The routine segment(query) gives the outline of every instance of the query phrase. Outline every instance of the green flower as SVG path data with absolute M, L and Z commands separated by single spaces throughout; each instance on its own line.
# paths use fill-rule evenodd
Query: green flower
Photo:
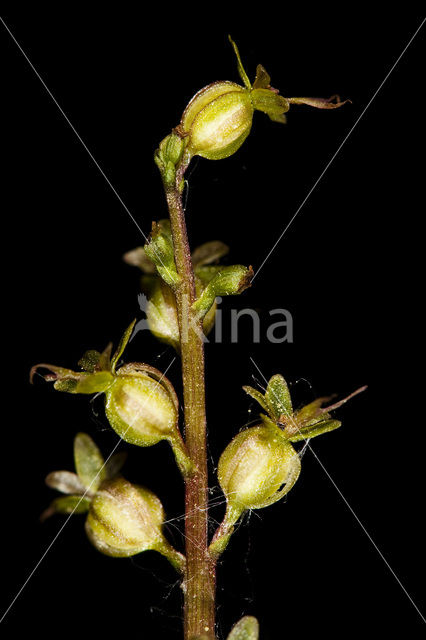
M 326 407 L 321 406 L 326 402 L 330 400 L 333 396 L 319 398 L 298 410 L 294 411 L 290 394 L 287 383 L 282 375 L 277 374 L 270 379 L 264 394 L 250 386 L 243 387 L 247 394 L 254 398 L 266 412 L 267 415 L 260 414 L 263 424 L 277 427 L 284 438 L 290 442 L 304 441 L 336 429 L 341 426 L 341 422 L 332 418 L 330 412 L 340 407 L 356 395 L 364 391 L 367 387 L 363 386 L 342 400 Z
M 74 441 L 74 454 L 76 473 L 65 471 L 56 471 L 49 474 L 45 480 L 48 486 L 67 495 L 54 500 L 42 516 L 43 520 L 55 513 L 87 513 L 85 528 L 90 541 L 98 550 L 107 555 L 115 557 L 127 557 L 149 550 L 157 551 L 166 557 L 178 571 L 183 572 L 185 564 L 185 558 L 171 546 L 162 533 L 162 526 L 165 519 L 164 511 L 160 500 L 148 489 L 130 483 L 118 474 L 126 458 L 120 453 L 112 456 L 105 462 L 98 448 L 92 439 L 86 433 L 78 433 Z
M 142 289 L 147 298 L 144 303 L 148 326 L 152 333 L 161 341 L 172 346 L 180 353 L 180 336 L 175 296 L 173 290 L 178 282 L 178 277 L 174 263 L 170 258 L 173 254 L 173 243 L 169 220 L 161 220 L 153 225 L 153 230 L 149 240 L 145 247 L 139 247 L 125 254 L 123 259 L 129 264 L 137 267 L 144 273 L 141 279 Z M 252 270 L 240 265 L 224 266 L 215 263 L 228 253 L 229 247 L 220 241 L 211 241 L 203 244 L 195 249 L 192 254 L 192 261 L 194 269 L 197 300 L 193 306 L 203 320 L 203 330 L 206 337 L 214 326 L 216 309 L 216 297 L 239 293 L 249 286 L 253 274 Z
M 237 151 L 250 133 L 255 110 L 266 113 L 273 122 L 286 123 L 286 113 L 292 104 L 305 104 L 322 109 L 335 109 L 345 104 L 336 95 L 329 99 L 313 98 L 284 98 L 270 83 L 270 77 L 262 65 L 257 65 L 255 81 L 251 84 L 242 63 L 237 46 L 229 36 L 237 58 L 238 69 L 243 85 L 228 81 L 215 82 L 200 90 L 192 99 L 184 111 L 180 124 L 175 130 L 185 143 L 185 149 L 174 142 L 173 151 L 178 148 L 179 152 L 173 155 L 178 163 L 184 154 L 186 164 L 195 155 L 214 160 L 226 158 Z
M 260 414 L 262 422 L 237 434 L 225 449 L 220 458 L 218 468 L 219 483 L 225 495 L 227 507 L 224 520 L 217 531 L 210 546 L 211 553 L 217 556 L 224 550 L 233 532 L 235 524 L 244 512 L 248 510 L 264 508 L 278 501 L 292 489 L 298 478 L 301 470 L 300 458 L 292 443 L 311 438 L 333 430 L 341 426 L 341 422 L 331 418 L 330 412 L 343 404 L 367 387 L 362 387 L 343 400 L 324 408 L 321 406 L 330 398 L 320 398 L 294 412 L 288 386 L 283 376 L 278 374 L 271 377 L 264 394 L 248 385 L 242 388 L 259 403 L 267 414 Z
M 171 444 L 178 464 L 183 474 L 191 473 L 192 466 L 178 427 L 178 401 L 172 384 L 160 371 L 144 363 L 132 363 L 126 364 L 117 369 L 117 365 L 131 336 L 135 323 L 134 321 L 125 332 L 116 351 L 111 358 L 111 344 L 102 353 L 93 350 L 86 352 L 79 362 L 82 370 L 78 372 L 49 364 L 38 364 L 31 369 L 31 380 L 38 369 L 46 369 L 50 372 L 43 377 L 47 380 L 53 381 L 55 390 L 76 394 L 86 394 L 103 393 L 105 397 L 105 411 L 111 426 L 122 439 L 131 444 L 144 447 L 153 445 L 165 439 Z

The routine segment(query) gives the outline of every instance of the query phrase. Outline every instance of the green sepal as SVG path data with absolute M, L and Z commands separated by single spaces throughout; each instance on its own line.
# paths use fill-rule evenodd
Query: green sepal
M 302 97 L 297 97 L 287 98 L 288 104 L 304 104 L 315 108 L 322 109 L 334 109 L 338 108 L 351 101 L 352 100 L 348 100 L 340 101 L 339 96 L 334 95 L 327 99 L 322 98 Z
M 105 463 L 105 475 L 106 479 L 110 480 L 116 478 L 125 462 L 127 458 L 127 452 L 120 452 L 111 456 Z
M 45 480 L 46 485 L 53 489 L 69 495 L 81 495 L 85 494 L 92 495 L 95 491 L 95 483 L 88 493 L 87 487 L 76 473 L 61 470 L 49 473 Z M 101 474 L 104 479 L 114 479 L 118 474 L 126 460 L 127 456 L 127 452 L 120 452 L 113 455 L 106 461 Z M 94 455 L 92 460 L 97 458 L 97 469 L 102 460 L 101 469 L 102 467 L 103 459 L 95 444 Z M 79 449 L 78 453 L 79 457 L 86 455 L 83 450 L 84 446 L 80 437 Z M 80 466 L 84 467 L 83 462 Z
M 56 513 L 65 514 L 79 514 L 88 513 L 91 501 L 89 497 L 77 495 L 69 495 L 57 498 L 53 500 L 49 507 L 43 512 L 40 518 L 42 522 Z
M 259 416 L 264 426 L 268 427 L 271 431 L 287 440 L 289 439 L 284 433 L 283 429 L 279 425 L 277 420 L 273 418 L 269 415 L 266 415 L 260 412 Z
M 334 430 L 342 426 L 340 421 L 332 419 L 329 412 L 339 408 L 349 400 L 365 390 L 365 386 L 358 389 L 343 399 L 327 407 L 321 407 L 325 402 L 330 400 L 333 396 L 321 397 L 306 405 L 294 413 L 288 385 L 282 375 L 277 374 L 270 379 L 265 394 L 249 386 L 244 386 L 243 389 L 260 404 L 267 414 L 260 414 L 263 424 L 270 429 L 275 430 L 286 440 L 290 442 L 296 442 L 306 440 Z
M 276 374 L 269 380 L 265 394 L 250 386 L 243 386 L 244 391 L 258 402 L 262 408 L 266 411 L 270 419 L 274 422 L 279 422 L 286 417 L 292 416 L 293 411 L 291 398 L 287 383 L 282 375 Z
M 331 431 L 341 426 L 341 422 L 336 420 L 331 419 L 330 412 L 339 408 L 351 399 L 366 390 L 366 385 L 359 388 L 341 400 L 334 403 L 326 407 L 321 406 L 335 396 L 320 397 L 315 400 L 294 413 L 292 421 L 287 423 L 284 430 L 286 438 L 292 441 L 303 440 Z
M 148 274 L 155 274 L 156 272 L 155 266 L 146 254 L 144 247 L 136 247 L 136 248 L 127 252 L 123 256 L 123 261 L 132 266 L 138 267 L 143 273 Z
M 206 314 L 215 301 L 216 296 L 222 296 L 239 294 L 249 287 L 253 276 L 253 271 L 251 267 L 248 268 L 241 265 L 232 265 L 234 266 L 221 267 L 217 274 L 212 278 L 200 296 L 192 306 L 193 310 L 202 317 Z
M 172 132 L 161 141 L 159 148 L 162 158 L 164 162 L 171 162 L 175 167 L 179 163 L 182 157 L 185 145 L 184 141 L 180 135 L 176 132 Z
M 272 121 L 286 123 L 286 118 L 284 114 L 289 110 L 290 106 L 287 99 L 275 92 L 264 88 L 261 88 L 252 90 L 251 95 L 252 103 L 254 108 L 267 114 Z
M 220 241 L 209 241 L 195 248 L 192 254 L 192 261 L 194 268 L 210 264 L 217 261 L 229 252 L 229 247 L 224 243 Z
M 318 421 L 311 425 L 307 427 L 303 428 L 297 433 L 286 438 L 291 442 L 296 442 L 309 439 L 323 434 L 335 430 L 341 426 L 341 421 L 335 420 L 329 419 L 331 420 L 324 420 Z
M 245 616 L 234 626 L 227 638 L 227 640 L 258 640 L 259 636 L 259 624 L 256 618 L 251 616 Z
M 102 482 L 107 476 L 103 457 L 99 449 L 93 440 L 88 434 L 82 433 L 78 433 L 75 438 L 74 443 L 74 458 L 76 471 L 79 478 L 83 484 L 91 493 L 95 493 Z
M 111 360 L 112 346 L 112 342 L 110 342 L 101 354 L 95 371 L 111 371 Z
M 203 266 L 199 266 L 195 267 L 194 271 L 196 275 L 200 280 L 204 288 L 212 279 L 215 276 L 222 271 L 224 267 L 220 265 L 207 265 Z
M 136 318 L 128 327 L 124 333 L 114 354 L 111 360 L 110 367 L 112 373 L 115 373 L 116 366 L 126 347 L 129 341 L 136 323 Z
M 244 391 L 260 404 L 260 405 L 269 415 L 270 411 L 270 408 L 266 401 L 265 396 L 261 392 L 254 388 L 250 386 L 247 385 L 242 387 Z
M 230 42 L 234 50 L 237 60 L 238 71 L 241 78 L 245 86 L 250 91 L 252 87 L 247 74 L 243 66 L 237 45 L 232 39 L 230 35 L 228 35 L 229 42 Z
M 319 417 L 324 412 L 320 409 L 324 403 L 332 398 L 334 396 L 329 396 L 325 397 L 320 397 L 316 399 L 312 402 L 302 407 L 302 408 L 295 412 L 294 417 L 297 422 L 304 427 L 313 421 L 318 421 Z
M 253 84 L 253 89 L 270 89 L 270 77 L 265 68 L 260 64 L 258 64 L 256 70 L 256 75 L 255 80 Z
M 41 363 L 32 367 L 30 373 L 30 381 L 32 384 L 35 373 L 40 369 L 46 369 L 49 373 L 42 375 L 45 380 L 54 383 L 54 388 L 59 391 L 76 394 L 93 394 L 106 391 L 112 383 L 114 378 L 112 370 L 111 359 L 112 344 L 110 343 L 102 353 L 95 350 L 86 351 L 78 363 L 84 371 L 78 372 L 62 367 L 45 363 Z
M 149 240 L 144 246 L 145 252 L 148 257 L 154 264 L 160 277 L 173 289 L 179 282 L 180 278 L 177 272 L 174 257 L 174 250 L 169 221 L 161 220 L 159 223 L 153 222 L 151 234 Z
M 229 252 L 229 247 L 224 243 L 220 241 L 209 241 L 195 248 L 192 254 L 192 262 L 195 269 L 215 262 L 224 256 Z M 145 274 L 152 275 L 156 273 L 156 269 L 150 258 L 146 254 L 144 247 L 138 247 L 124 254 L 123 259 L 127 264 L 137 267 Z
M 59 379 L 54 384 L 54 388 L 59 391 L 76 394 L 92 394 L 106 391 L 112 383 L 114 379 L 112 374 L 108 371 L 102 371 L 95 373 L 83 373 L 79 374 L 73 372 L 69 375 Z
M 276 375 L 272 376 L 268 383 L 265 395 L 265 400 L 273 416 L 278 421 L 282 415 L 287 416 L 291 416 L 293 412 L 292 403 L 289 388 L 283 376 L 277 373 Z
M 85 513 L 88 511 L 90 504 L 90 498 L 84 497 L 78 495 L 72 496 L 63 496 L 55 499 L 52 503 L 55 512 L 60 513 L 66 514 L 75 513 L 80 514 Z
M 174 347 L 179 353 L 180 349 L 180 337 L 175 296 L 171 288 L 157 275 L 143 275 L 141 279 L 141 287 L 143 292 L 147 297 L 145 311 L 149 328 L 155 337 L 161 341 Z
M 82 495 L 86 492 L 86 488 L 76 473 L 65 471 L 55 471 L 50 473 L 49 473 L 45 480 L 46 485 L 63 493 L 71 495 L 71 494 Z

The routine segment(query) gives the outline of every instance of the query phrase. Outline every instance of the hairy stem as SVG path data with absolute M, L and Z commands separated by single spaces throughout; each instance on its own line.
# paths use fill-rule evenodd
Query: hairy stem
M 185 439 L 188 452 L 195 466 L 195 472 L 186 478 L 185 523 L 186 549 L 186 569 L 184 583 L 185 604 L 184 609 L 184 639 L 189 640 L 196 636 L 202 636 L 213 640 L 215 636 L 215 563 L 208 551 L 208 484 L 206 438 L 204 350 L 201 321 L 197 320 L 191 306 L 195 300 L 195 283 L 182 203 L 179 187 L 184 169 L 183 168 L 174 185 L 165 185 L 173 238 L 176 268 L 181 280 L 175 291 L 181 340 L 181 349 L 185 426 Z

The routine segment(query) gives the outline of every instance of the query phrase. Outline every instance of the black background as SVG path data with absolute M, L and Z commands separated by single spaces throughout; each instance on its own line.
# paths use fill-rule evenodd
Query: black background
M 422 101 L 424 32 L 420 31 L 244 297 L 222 302 L 225 342 L 206 346 L 210 453 L 216 462 L 227 441 L 254 416 L 240 386 L 262 380 L 249 358 L 253 358 L 266 377 L 281 371 L 292 384 L 297 405 L 329 392 L 344 394 L 365 383 L 370 389 L 340 411 L 344 428 L 311 442 L 320 461 L 419 607 L 424 611 L 424 449 L 422 329 L 424 180 L 424 105 Z M 221 162 L 197 161 L 190 175 L 187 216 L 191 245 L 219 237 L 233 247 L 229 260 L 252 265 L 256 270 L 422 21 L 422 16 L 409 8 L 373 14 L 370 4 L 311 12 L 307 5 L 295 10 L 265 3 L 264 9 L 246 7 L 235 23 L 224 8 L 202 4 L 163 9 L 148 16 L 122 5 L 89 13 L 85 5 L 5 11 L 4 20 L 146 234 L 152 220 L 166 216 L 159 175 L 151 157 L 157 144 L 179 120 L 183 108 L 196 90 L 216 79 L 238 80 L 234 56 L 225 36 L 229 31 L 237 41 L 250 78 L 261 61 L 283 95 L 340 95 L 353 101 L 337 112 L 292 107 L 285 128 L 256 113 L 252 134 L 237 154 Z M 32 388 L 28 382 L 28 368 L 39 360 L 73 367 L 86 348 L 103 348 L 110 339 L 116 341 L 138 311 L 138 275 L 121 261 L 121 254 L 142 242 L 138 230 L 7 32 L 2 30 L 4 133 L 3 288 L 6 354 L 3 358 L 2 609 L 6 609 L 63 525 L 59 516 L 40 526 L 38 516 L 54 495 L 42 482 L 51 469 L 72 469 L 72 438 L 79 429 L 91 433 L 106 455 L 118 440 L 103 417 L 101 402 L 57 393 L 40 381 Z M 309 451 L 303 458 L 303 474 L 287 500 L 245 519 L 218 569 L 219 634 L 222 639 L 241 614 L 258 615 L 262 640 L 315 633 L 338 639 L 349 630 L 366 638 L 402 632 L 406 638 L 421 638 L 424 623 L 318 461 Z M 127 560 L 108 559 L 96 553 L 84 537 L 82 516 L 75 516 L 61 532 L 2 623 L 8 638 L 29 631 L 51 638 L 66 632 L 103 637 L 133 633 L 142 638 L 181 638 L 180 594 L 173 572 L 163 559 L 149 553 Z M 147 450 L 131 449 L 124 473 L 128 479 L 149 486 L 161 497 L 172 524 L 167 528 L 172 540 L 181 545 L 183 490 L 166 444 Z M 231 308 L 260 308 L 265 329 L 270 308 L 284 307 L 294 315 L 294 343 L 271 345 L 265 338 L 253 345 L 248 321 L 233 345 L 226 328 Z M 166 368 L 174 354 L 145 332 L 133 340 L 126 357 Z M 168 373 L 179 389 L 178 362 Z M 223 505 L 211 512 L 219 520 Z

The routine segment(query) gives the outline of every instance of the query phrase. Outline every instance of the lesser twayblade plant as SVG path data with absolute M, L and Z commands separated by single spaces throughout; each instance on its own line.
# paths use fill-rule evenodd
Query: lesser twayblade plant
M 173 347 L 180 356 L 183 382 L 184 438 L 179 427 L 179 403 L 172 384 L 163 373 L 146 363 L 132 362 L 117 367 L 134 329 L 134 322 L 128 328 L 113 355 L 111 346 L 102 352 L 88 350 L 80 361 L 78 371 L 47 364 L 36 365 L 31 373 L 43 369 L 45 379 L 53 381 L 56 390 L 77 394 L 104 394 L 106 416 L 111 426 L 124 441 L 140 447 L 150 447 L 164 439 L 171 445 L 185 485 L 185 555 L 174 549 L 163 533 L 164 511 L 159 498 L 146 488 L 131 484 L 120 475 L 123 456 L 114 456 L 105 462 L 93 440 L 86 434 L 77 434 L 74 444 L 76 473 L 60 471 L 49 474 L 47 484 L 67 495 L 55 499 L 43 517 L 56 513 L 86 513 L 85 527 L 89 539 L 99 551 L 111 556 L 126 557 L 154 549 L 167 558 L 181 576 L 184 599 L 184 623 L 183 636 L 185 640 L 213 640 L 217 639 L 215 617 L 216 565 L 233 534 L 235 525 L 247 510 L 260 509 L 276 502 L 290 491 L 300 475 L 301 458 L 294 444 L 336 429 L 342 424 L 330 414 L 346 400 L 324 407 L 328 398 L 319 398 L 298 410 L 294 409 L 286 381 L 280 373 L 271 377 L 264 393 L 251 387 L 243 387 L 259 404 L 263 411 L 257 424 L 239 432 L 223 451 L 218 464 L 218 481 L 226 499 L 226 511 L 223 521 L 210 541 L 208 533 L 208 485 L 206 439 L 204 337 L 214 325 L 217 296 L 241 294 L 252 283 L 253 269 L 241 265 L 223 266 L 217 262 L 228 252 L 228 247 L 219 241 L 206 242 L 191 253 L 188 241 L 182 197 L 186 170 L 195 156 L 217 161 L 234 154 L 249 135 L 255 110 L 265 112 L 273 122 L 284 123 L 291 104 L 304 104 L 321 109 L 334 109 L 344 104 L 337 98 L 285 98 L 271 86 L 268 72 L 259 64 L 253 84 L 249 81 L 234 42 L 230 39 L 236 55 L 242 85 L 227 81 L 215 82 L 197 93 L 185 109 L 180 122 L 160 144 L 155 154 L 155 161 L 160 172 L 169 211 L 169 220 L 153 221 L 152 232 L 146 244 L 127 253 L 124 260 L 142 270 L 142 286 L 147 298 L 146 312 L 149 328 L 157 338 Z M 260 634 L 256 618 L 245 616 L 229 631 L 228 640 L 256 640 Z

